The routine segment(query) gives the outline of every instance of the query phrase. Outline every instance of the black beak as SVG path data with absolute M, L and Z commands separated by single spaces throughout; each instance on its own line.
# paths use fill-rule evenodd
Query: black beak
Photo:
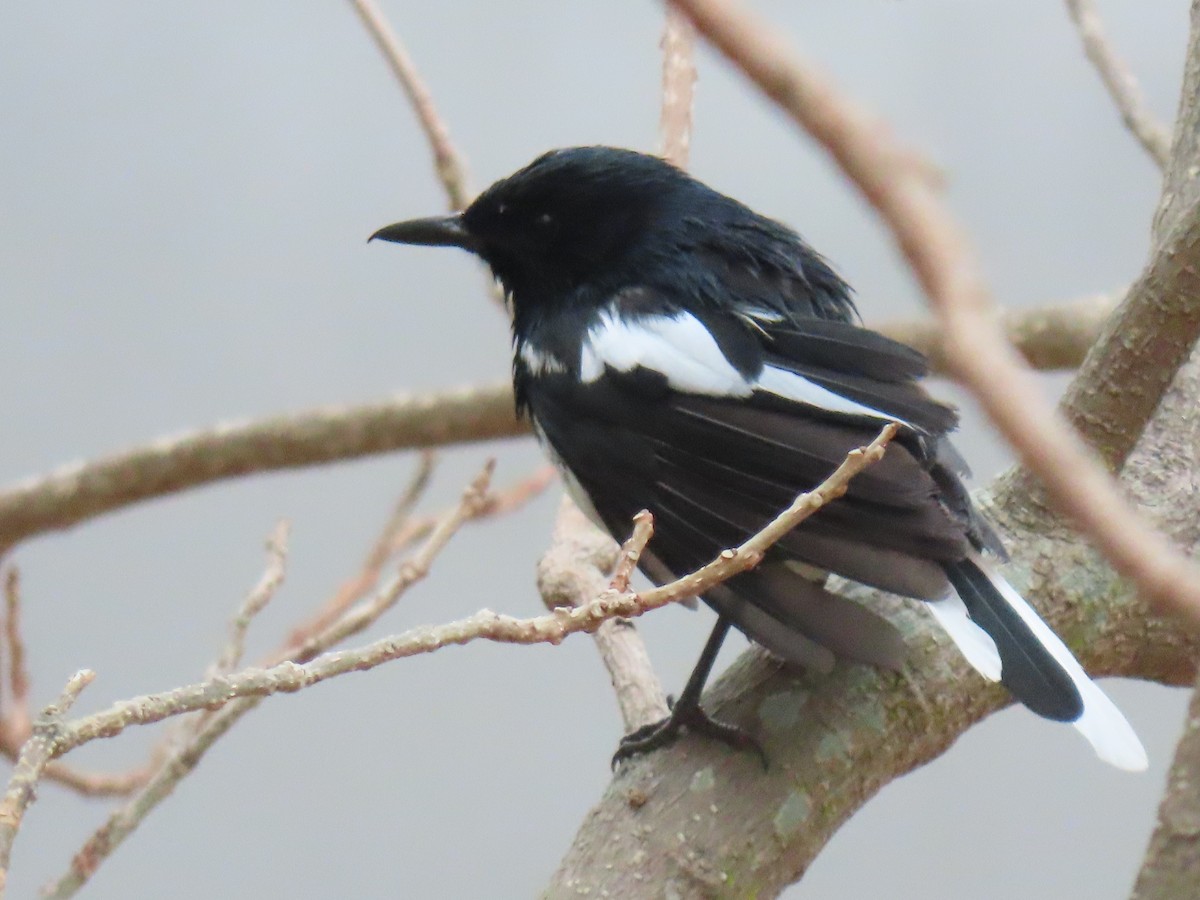
M 454 215 L 423 218 L 396 223 L 384 227 L 375 232 L 368 240 L 380 239 L 391 242 L 416 245 L 447 246 L 459 247 L 473 252 L 477 251 L 479 244 L 463 225 L 461 215 Z

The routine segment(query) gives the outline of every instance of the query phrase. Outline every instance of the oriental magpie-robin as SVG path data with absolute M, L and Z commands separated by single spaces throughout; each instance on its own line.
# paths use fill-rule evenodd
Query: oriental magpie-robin
M 487 189 L 462 214 L 401 222 L 381 229 L 373 237 L 400 243 L 462 247 L 483 259 L 502 284 L 512 305 L 515 398 L 583 511 L 620 540 L 639 509 L 651 510 L 656 532 L 639 565 L 659 583 L 690 572 L 752 535 L 892 420 L 902 427 L 881 461 L 855 478 L 847 491 L 774 546 L 761 565 L 704 594 L 719 621 L 669 719 L 625 738 L 617 759 L 659 745 L 684 726 L 745 746 L 758 746 L 740 731 L 708 718 L 698 706 L 703 685 L 730 624 L 787 661 L 826 671 L 837 657 L 898 669 L 904 646 L 894 626 L 862 605 L 824 590 L 828 572 L 923 602 L 973 667 L 1042 717 L 1073 723 L 1106 762 L 1127 770 L 1145 769 L 1146 755 L 1130 725 L 1058 638 L 993 566 L 1006 551 L 962 486 L 965 466 L 948 439 L 957 415 L 919 386 L 927 361 L 913 349 L 859 326 L 849 287 L 794 231 L 717 192 L 659 158 L 622 149 L 583 147 L 553 151 Z

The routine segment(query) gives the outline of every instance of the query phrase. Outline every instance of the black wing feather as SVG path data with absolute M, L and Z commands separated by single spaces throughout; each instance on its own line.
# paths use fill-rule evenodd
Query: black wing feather
M 972 509 L 952 470 L 956 457 L 940 448 L 955 422 L 954 410 L 933 400 L 912 380 L 926 370 L 922 357 L 909 348 L 844 322 L 781 315 L 752 320 L 707 307 L 697 314 L 737 372 L 750 379 L 767 364 L 787 369 L 835 393 L 910 423 L 880 462 L 858 475 L 844 496 L 816 514 L 775 546 L 763 568 L 736 578 L 704 598 L 765 646 L 811 665 L 823 663 L 812 642 L 851 657 L 891 665 L 899 659 L 899 641 L 889 625 L 851 602 L 830 595 L 786 566 L 789 560 L 901 594 L 926 599 L 941 596 L 950 587 L 941 564 L 962 559 L 973 541 Z M 849 451 L 870 441 L 881 427 L 879 418 L 824 410 L 759 391 L 744 397 L 707 396 L 673 390 L 668 374 L 639 367 L 582 382 L 574 372 L 544 372 L 522 385 L 536 423 L 612 534 L 624 535 L 635 512 L 647 507 L 655 517 L 656 532 L 645 570 L 657 580 L 692 571 L 762 528 L 799 493 L 816 487 L 841 463 Z M 643 289 L 625 292 L 634 317 L 662 313 L 669 303 Z

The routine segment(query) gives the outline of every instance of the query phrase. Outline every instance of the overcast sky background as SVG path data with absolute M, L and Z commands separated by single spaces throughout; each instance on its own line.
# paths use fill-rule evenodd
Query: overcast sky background
M 444 209 L 423 138 L 389 72 L 346 2 L 127 2 L 0 5 L 0 408 L 0 482 L 13 480 L 169 433 L 215 422 L 503 377 L 508 369 L 506 323 L 481 293 L 481 275 L 463 254 L 364 244 L 379 225 Z M 99 873 L 85 897 L 526 897 L 541 888 L 605 783 L 620 724 L 606 676 L 586 638 L 554 648 L 477 645 L 401 662 L 268 702 L 238 725 Z M 1058 2 L 938 0 L 757 2 L 784 35 L 946 169 L 949 201 L 971 230 L 998 298 L 1013 308 L 1113 289 L 1140 269 L 1158 191 L 1156 170 L 1121 126 Z M 252 651 L 263 651 L 355 569 L 415 462 L 411 454 L 229 483 L 149 503 L 19 548 L 36 704 L 48 702 L 80 666 L 99 673 L 77 710 L 196 679 L 219 649 L 228 615 L 261 572 L 263 538 L 281 516 L 295 524 L 288 584 L 253 630 Z M 1100 764 L 1073 731 L 1009 709 L 975 728 L 937 763 L 887 788 L 843 829 L 789 898 L 1125 898 L 1149 834 L 1186 696 L 1154 685 L 1107 682 L 1149 749 L 1150 773 L 1131 777 Z M 599 142 L 653 150 L 657 121 L 661 8 L 653 3 L 537 0 L 384 5 L 423 71 L 480 187 L 552 147 Z M 795 226 L 855 285 L 867 320 L 918 313 L 921 298 L 875 218 L 820 154 L 722 62 L 702 52 L 692 163 L 698 177 Z M 558 501 L 556 489 L 516 517 L 468 529 L 374 635 L 466 615 L 484 605 L 521 616 L 541 611 L 532 576 Z M 1111 32 L 1160 117 L 1173 117 L 1188 25 L 1185 0 L 1102 2 Z M 31 897 L 103 818 L 106 806 L 46 785 L 16 842 L 11 896 Z M 711 623 L 710 614 L 669 608 L 642 626 L 664 683 L 678 691 Z M 451 502 L 489 453 L 498 456 L 498 483 L 519 479 L 540 462 L 529 439 L 447 452 L 429 508 Z M 143 730 L 71 755 L 72 762 L 116 769 L 139 759 L 154 735 Z M 1009 459 L 980 418 L 968 410 L 960 444 L 982 478 Z

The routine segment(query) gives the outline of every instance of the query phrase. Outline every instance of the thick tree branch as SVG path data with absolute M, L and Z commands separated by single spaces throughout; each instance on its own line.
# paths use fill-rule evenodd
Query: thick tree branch
M 745 653 L 704 696 L 705 709 L 745 728 L 764 742 L 772 764 L 765 776 L 753 759 L 706 740 L 688 738 L 622 766 L 598 806 L 588 814 L 544 897 L 640 896 L 648 883 L 665 896 L 755 896 L 766 900 L 800 877 L 840 826 L 891 780 L 936 757 L 973 724 L 1011 701 L 1003 690 L 978 678 L 918 604 L 859 588 L 851 592 L 900 627 L 911 650 L 903 676 L 843 663 L 828 676 L 796 674 L 755 648 Z M 1145 678 L 1177 686 L 1195 679 L 1200 640 L 1171 621 L 1154 618 L 1100 556 L 1047 520 L 1032 528 L 1025 519 L 999 521 L 1014 558 L 1005 573 L 1043 613 L 1093 674 Z M 1125 487 L 1165 531 L 1193 552 L 1200 546 L 1200 406 L 1200 353 L 1180 374 L 1124 471 Z
M 704 35 L 826 149 L 886 222 L 944 328 L 946 355 L 952 374 L 971 390 L 1027 468 L 1036 475 L 1056 507 L 1063 511 L 1143 593 L 1162 605 L 1200 622 L 1200 568 L 1147 526 L 1125 500 L 1094 454 L 1053 410 L 1028 369 L 1006 341 L 997 324 L 994 307 L 966 238 L 935 191 L 926 169 L 886 133 L 877 121 L 842 96 L 824 75 L 794 56 L 764 23 L 725 0 L 678 0 L 678 4 Z
M 0 547 L 10 546 L 33 535 L 63 528 L 137 502 L 228 478 L 259 472 L 301 467 L 401 450 L 507 437 L 527 433 L 527 426 L 514 417 L 510 384 L 506 383 L 417 395 L 404 395 L 388 401 L 350 407 L 330 407 L 249 422 L 227 423 L 189 434 L 159 439 L 151 444 L 99 460 L 71 465 L 51 474 L 0 490 Z
M 1148 263 L 1114 314 L 1106 323 L 1059 404 L 1067 418 L 1114 472 L 1120 470 L 1160 401 L 1165 389 L 1194 346 L 1200 326 L 1200 300 L 1197 295 L 1197 267 L 1200 263 L 1200 123 L 1200 2 L 1193 1 L 1188 52 L 1173 145 L 1165 173 L 1162 197 L 1152 225 L 1153 240 Z M 1043 494 L 1024 469 L 1009 472 L 995 490 L 998 503 L 1035 518 L 1048 515 Z
M 1132 900 L 1190 900 L 1195 897 L 1197 889 L 1197 874 L 1200 870 L 1200 737 L 1200 682 L 1198 682 L 1189 705 L 1184 733 L 1177 747 L 1158 815 L 1158 820 L 1132 894 Z
M 1111 470 L 1120 470 L 1179 367 L 1187 360 L 1200 334 L 1200 202 L 1181 210 L 1179 220 L 1153 252 L 1147 266 L 1108 321 L 1065 394 L 1061 405 L 1073 425 L 1093 447 Z

